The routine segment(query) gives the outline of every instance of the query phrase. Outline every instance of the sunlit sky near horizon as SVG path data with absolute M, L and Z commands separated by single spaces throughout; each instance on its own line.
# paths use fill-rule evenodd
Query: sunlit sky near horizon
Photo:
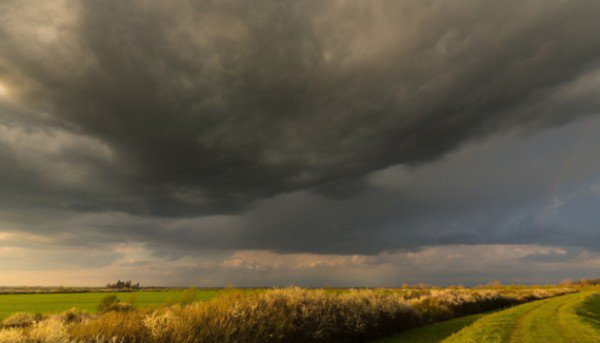
M 117 279 L 130 279 L 145 285 L 186 286 L 399 286 L 405 283 L 476 284 L 497 280 L 507 283 L 555 283 L 565 279 L 600 278 L 600 2 L 594 0 L 570 1 L 308 1 L 284 3 L 275 0 L 168 2 L 138 1 L 11 1 L 0 1 L 0 285 L 102 285 Z

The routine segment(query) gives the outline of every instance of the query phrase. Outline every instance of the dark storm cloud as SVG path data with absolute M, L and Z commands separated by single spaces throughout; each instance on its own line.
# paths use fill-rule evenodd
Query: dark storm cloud
M 37 2 L 2 1 L 0 7 L 0 261 L 1 282 L 22 283 L 105 283 L 103 278 L 138 279 L 148 284 L 255 285 L 399 285 L 404 282 L 479 283 L 499 278 L 505 281 L 555 281 L 565 277 L 597 277 L 600 211 L 600 116 L 600 34 L 600 4 L 596 1 L 561 2 L 537 1 L 426 1 L 352 2 L 200 1 L 184 3 L 139 1 Z
M 48 214 L 42 213 L 39 220 L 30 214 L 8 219 L 12 222 L 22 222 L 19 230 L 30 231 L 37 227 L 36 232 L 64 232 L 61 243 L 76 246 L 108 246 L 120 242 L 144 242 L 157 256 L 172 258 L 199 254 L 207 251 L 266 250 L 284 253 L 351 254 L 377 254 L 383 251 L 415 251 L 423 247 L 459 244 L 540 244 L 578 250 L 599 251 L 598 226 L 600 211 L 600 159 L 594 158 L 600 150 L 600 142 L 596 134 L 600 129 L 600 118 L 596 117 L 524 137 L 519 131 L 495 136 L 485 142 L 467 145 L 437 161 L 414 168 L 396 166 L 370 174 L 366 179 L 369 186 L 359 195 L 342 199 L 332 199 L 307 191 L 292 192 L 257 202 L 252 208 L 240 214 L 201 216 L 193 218 L 158 218 L 111 212 L 78 214 L 66 211 L 60 216 L 44 221 Z M 544 256 L 533 256 L 542 261 Z
M 13 118 L 12 127 L 35 126 L 81 135 L 114 152 L 110 163 L 90 159 L 85 165 L 103 181 L 91 189 L 82 184 L 71 189 L 43 190 L 49 206 L 57 203 L 74 210 L 108 210 L 159 215 L 191 215 L 239 211 L 253 201 L 288 192 L 311 189 L 339 198 L 365 191 L 363 176 L 394 164 L 412 165 L 434 160 L 465 142 L 515 126 L 541 127 L 567 122 L 579 116 L 596 112 L 599 104 L 588 87 L 564 94 L 559 91 L 596 68 L 600 51 L 599 21 L 600 3 L 593 1 L 551 3 L 543 1 L 499 2 L 464 1 L 459 4 L 445 1 L 411 2 L 302 2 L 286 4 L 268 1 L 179 3 L 102 1 L 73 4 L 49 3 L 38 9 L 27 3 L 4 2 L 0 27 L 0 76 L 6 86 L 15 88 L 17 106 L 41 115 Z M 23 197 L 36 191 L 36 183 L 24 178 L 25 190 Z M 80 158 L 69 153 L 50 162 L 70 163 Z M 3 174 L 3 184 L 19 187 L 11 178 Z M 10 162 L 17 169 L 24 161 Z

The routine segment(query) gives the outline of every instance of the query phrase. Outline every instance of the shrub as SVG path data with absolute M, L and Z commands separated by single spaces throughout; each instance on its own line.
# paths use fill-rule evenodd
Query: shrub
M 73 323 L 80 322 L 87 318 L 89 318 L 89 314 L 81 311 L 76 308 L 72 308 L 69 310 L 64 312 L 57 315 L 55 316 L 61 321 L 68 324 L 69 323 Z
M 186 304 L 190 304 L 196 301 L 196 299 L 198 292 L 196 288 L 190 288 L 183 291 L 181 299 L 181 304 L 186 305 Z
M 43 315 L 39 314 L 30 313 L 22 312 L 18 312 L 11 315 L 2 322 L 3 326 L 10 327 L 25 327 L 33 324 L 43 319 Z
M 84 321 L 70 326 L 68 332 L 71 338 L 78 342 L 95 342 L 99 343 L 104 342 L 151 342 L 149 330 L 144 327 L 143 322 L 146 313 L 142 310 L 136 311 L 120 312 L 116 311 L 106 312 L 99 316 L 93 319 Z
M 129 303 L 125 303 L 121 302 L 116 295 L 108 295 L 103 297 L 97 307 L 97 311 L 100 313 L 104 313 L 114 311 L 124 312 L 129 311 L 133 309 L 133 305 Z
M 27 342 L 26 338 L 23 333 L 23 329 L 15 328 L 7 328 L 0 330 L 0 342 L 7 343 L 25 343 Z
M 110 311 L 119 301 L 118 297 L 115 295 L 108 295 L 103 297 L 100 301 L 99 305 L 97 305 L 97 312 L 102 313 Z
M 27 333 L 28 338 L 29 338 L 28 342 L 60 343 L 66 343 L 73 342 L 70 336 L 66 330 L 66 323 L 61 320 L 60 317 L 52 317 L 48 319 L 41 322 L 35 323 L 31 329 Z

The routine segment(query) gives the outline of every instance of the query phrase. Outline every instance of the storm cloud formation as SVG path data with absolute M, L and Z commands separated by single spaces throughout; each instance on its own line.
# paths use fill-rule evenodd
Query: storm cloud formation
M 144 1 L 32 2 L 5 1 L 0 4 L 0 218 L 6 231 L 62 235 L 59 244 L 76 246 L 139 241 L 157 256 L 177 258 L 207 250 L 255 249 L 283 253 L 368 254 L 446 244 L 543 244 L 598 250 L 599 170 L 598 113 L 600 109 L 600 4 L 596 1 L 469 1 L 390 1 L 372 2 L 314 1 L 283 3 L 276 1 L 201 1 L 181 3 Z M 565 158 L 578 167 L 564 171 Z

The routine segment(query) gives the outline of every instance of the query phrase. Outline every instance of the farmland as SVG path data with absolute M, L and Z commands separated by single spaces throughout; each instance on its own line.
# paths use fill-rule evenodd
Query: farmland
M 102 298 L 109 293 L 103 292 L 86 292 L 84 293 L 66 293 L 44 294 L 0 294 L 0 320 L 4 319 L 13 313 L 18 312 L 45 313 L 56 313 L 68 310 L 74 307 L 84 311 L 91 312 L 96 311 L 96 307 Z M 132 302 L 141 307 L 154 307 L 167 304 L 180 302 L 182 297 L 182 290 L 167 290 L 165 291 L 115 292 L 110 294 L 116 295 L 121 301 Z M 217 294 L 218 290 L 200 290 L 195 293 L 196 300 L 205 300 L 211 298 Z
M 450 319 L 457 318 L 462 327 L 469 327 L 488 317 L 479 314 L 532 302 L 526 305 L 550 303 L 556 299 L 583 299 L 588 295 L 573 288 L 550 286 L 494 286 L 473 288 L 406 287 L 395 289 L 313 289 L 291 288 L 254 290 L 200 291 L 194 299 L 207 301 L 189 301 L 184 292 L 156 292 L 110 293 L 109 296 L 117 295 L 122 302 L 108 301 L 99 312 L 94 312 L 96 301 L 100 301 L 107 293 L 22 295 L 3 295 L 8 299 L 21 299 L 21 307 L 16 301 L 11 309 L 25 312 L 25 306 L 35 307 L 36 299 L 47 299 L 36 308 L 36 312 L 55 312 L 74 306 L 86 312 L 71 310 L 57 314 L 34 315 L 22 312 L 9 315 L 3 322 L 4 327 L 0 332 L 0 342 L 110 342 L 114 340 L 126 342 L 296 342 L 365 341 L 377 339 L 415 328 L 431 328 L 430 324 L 442 322 L 436 332 L 454 333 L 457 324 Z M 136 306 L 127 303 L 130 294 L 136 294 Z M 590 306 L 589 317 L 593 321 L 594 306 Z

